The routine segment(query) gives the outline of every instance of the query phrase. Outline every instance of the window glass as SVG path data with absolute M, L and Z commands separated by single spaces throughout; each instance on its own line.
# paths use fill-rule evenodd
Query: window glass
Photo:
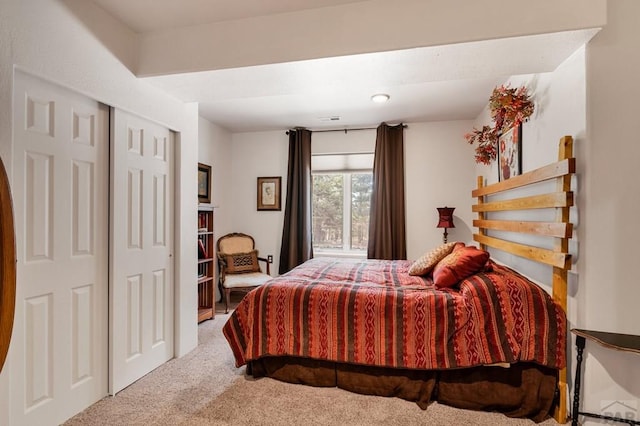
M 313 242 L 314 250 L 320 252 L 357 252 L 361 254 L 367 250 L 368 238 L 369 215 L 372 185 L 372 172 L 349 172 L 335 173 L 313 173 L 313 212 L 312 217 L 313 225 Z
M 351 250 L 367 250 L 368 240 L 369 224 L 370 206 L 372 187 L 372 173 L 354 173 L 351 177 Z
M 344 192 L 344 179 L 342 174 L 313 174 L 313 201 L 312 199 L 313 243 L 314 249 L 333 249 L 342 250 L 343 246 L 343 226 L 344 210 L 343 206 Z

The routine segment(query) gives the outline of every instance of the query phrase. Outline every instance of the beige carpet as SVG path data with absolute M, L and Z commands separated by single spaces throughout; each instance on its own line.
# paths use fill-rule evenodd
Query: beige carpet
M 235 368 L 232 354 L 220 330 L 228 317 L 219 306 L 215 319 L 204 322 L 199 326 L 199 346 L 185 357 L 168 362 L 113 397 L 107 397 L 65 423 L 70 426 L 79 425 L 448 425 L 535 425 L 532 421 L 524 419 L 510 419 L 499 413 L 485 413 L 457 409 L 434 403 L 424 412 L 416 404 L 399 399 L 359 395 L 335 388 L 316 388 L 285 383 L 266 378 L 255 380 L 244 375 L 245 368 Z M 555 421 L 548 419 L 542 425 L 557 425 Z

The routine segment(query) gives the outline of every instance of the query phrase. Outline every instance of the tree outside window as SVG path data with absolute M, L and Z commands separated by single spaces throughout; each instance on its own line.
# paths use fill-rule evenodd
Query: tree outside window
M 313 173 L 313 237 L 314 249 L 320 252 L 324 251 L 359 252 L 366 251 L 368 242 L 368 230 L 372 180 L 372 172 L 347 172 L 343 173 Z

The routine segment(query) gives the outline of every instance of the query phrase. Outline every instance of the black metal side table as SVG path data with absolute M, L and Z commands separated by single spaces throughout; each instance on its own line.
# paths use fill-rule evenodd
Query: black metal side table
M 625 423 L 629 425 L 640 425 L 640 421 L 585 412 L 579 411 L 580 399 L 581 373 L 581 366 L 583 359 L 583 351 L 585 347 L 586 339 L 594 341 L 605 347 L 618 350 L 640 353 L 640 336 L 579 329 L 572 329 L 571 332 L 576 335 L 577 358 L 575 379 L 574 386 L 574 395 L 572 415 L 572 426 L 578 426 L 578 415 Z

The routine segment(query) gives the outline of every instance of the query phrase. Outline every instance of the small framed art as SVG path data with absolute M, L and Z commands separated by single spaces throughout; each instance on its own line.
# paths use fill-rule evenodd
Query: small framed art
M 270 210 L 281 211 L 281 177 L 257 177 L 257 211 L 266 210 Z
M 211 166 L 202 163 L 198 163 L 198 199 L 199 203 L 211 203 Z
M 499 182 L 521 174 L 522 172 L 522 124 L 502 132 L 498 140 L 498 162 Z

